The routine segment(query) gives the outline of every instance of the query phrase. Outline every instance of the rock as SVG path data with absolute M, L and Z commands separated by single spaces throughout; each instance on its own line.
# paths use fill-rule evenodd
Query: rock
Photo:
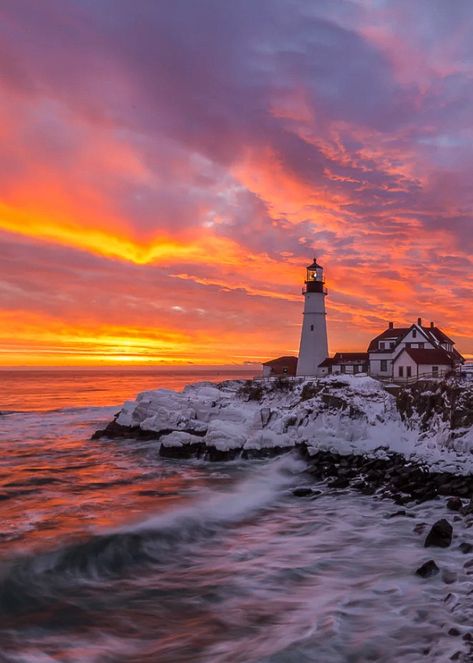
M 348 479 L 342 478 L 337 478 L 328 484 L 330 488 L 337 488 L 341 489 L 346 488 L 350 485 L 350 481 Z
M 418 523 L 414 526 L 413 530 L 415 533 L 422 534 L 424 531 L 426 527 L 426 523 Z
M 439 569 L 434 560 L 429 560 L 426 562 L 417 569 L 415 573 L 419 576 L 423 578 L 428 578 L 438 574 L 439 573 Z
M 458 497 L 451 497 L 447 502 L 447 508 L 452 511 L 461 511 L 459 510 L 463 507 L 463 503 L 462 500 Z
M 268 407 L 263 407 L 265 408 L 261 408 L 260 412 L 261 422 L 263 428 L 267 426 L 271 417 L 271 409 Z
M 473 513 L 473 500 L 469 500 L 471 501 L 466 505 L 461 507 L 461 512 L 463 515 L 467 515 Z
M 446 519 L 441 519 L 433 525 L 425 540 L 424 547 L 436 546 L 445 548 L 450 546 L 452 539 L 453 528 Z
M 453 627 L 447 633 L 451 636 L 457 636 L 461 635 L 461 633 L 457 628 Z
M 313 493 L 312 489 L 307 487 L 301 487 L 297 488 L 294 488 L 292 492 L 293 496 L 298 497 L 302 497 L 311 496 Z
M 462 542 L 459 547 L 459 548 L 463 554 L 467 554 L 471 552 L 473 549 L 473 545 L 469 543 L 465 542 Z
M 442 580 L 447 584 L 453 584 L 457 579 L 457 575 L 454 571 L 444 570 L 442 573 Z
M 388 519 L 400 516 L 406 516 L 408 515 L 406 511 L 404 509 L 388 514 L 384 517 Z

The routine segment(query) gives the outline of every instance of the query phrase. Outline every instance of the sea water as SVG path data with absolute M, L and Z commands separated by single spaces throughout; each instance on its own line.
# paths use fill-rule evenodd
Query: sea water
M 118 371 L 72 371 L 1 372 L 0 417 L 0 661 L 11 663 L 89 662 L 168 663 L 190 662 L 209 663 L 337 663 L 447 661 L 465 643 L 448 631 L 469 632 L 473 617 L 469 604 L 470 580 L 457 539 L 449 550 L 424 550 L 425 528 L 447 512 L 442 501 L 406 508 L 407 515 L 395 515 L 400 508 L 386 500 L 316 486 L 322 493 L 314 498 L 294 498 L 292 488 L 308 484 L 304 461 L 290 454 L 268 461 L 201 462 L 159 459 L 158 443 L 128 440 L 90 440 L 91 434 L 111 419 L 121 401 L 147 388 L 180 387 L 197 379 L 219 379 L 230 376 Z M 443 572 L 428 581 L 416 577 L 415 568 L 433 556 Z

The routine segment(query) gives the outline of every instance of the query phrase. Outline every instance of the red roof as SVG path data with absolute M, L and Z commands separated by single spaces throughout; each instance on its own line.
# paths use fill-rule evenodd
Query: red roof
M 345 362 L 367 362 L 369 358 L 368 352 L 339 352 L 334 355 L 334 363 Z
M 422 327 L 423 331 L 428 335 L 432 335 L 438 343 L 449 343 L 453 345 L 455 342 L 451 339 L 443 332 L 437 327 Z
M 378 350 L 378 341 L 385 339 L 390 339 L 396 342 L 401 337 L 405 335 L 411 328 L 410 327 L 406 328 L 389 328 L 379 335 L 373 339 L 370 343 L 368 348 L 368 352 L 370 352 Z
M 333 365 L 334 361 L 335 360 L 331 358 L 327 358 L 322 362 L 320 363 L 318 367 L 329 367 Z
M 450 354 L 441 349 L 431 349 L 409 348 L 403 348 L 403 350 L 399 353 L 395 359 L 405 352 L 419 365 L 453 365 L 453 361 Z
M 396 345 L 400 343 L 403 337 L 411 330 L 416 327 L 422 331 L 427 340 L 434 345 L 445 344 L 449 344 L 454 345 L 454 341 L 451 339 L 437 327 L 426 327 L 413 324 L 407 328 L 389 328 L 372 340 L 369 345 L 368 352 L 382 351 L 384 350 L 379 350 L 378 343 L 380 341 L 389 339 L 395 342 Z

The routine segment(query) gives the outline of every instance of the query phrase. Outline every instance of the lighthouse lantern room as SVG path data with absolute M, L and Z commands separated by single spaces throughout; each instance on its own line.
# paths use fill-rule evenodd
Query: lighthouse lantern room
M 327 292 L 325 285 L 323 267 L 317 263 L 316 257 L 313 262 L 307 268 L 306 278 L 303 293 L 305 299 L 304 306 L 303 320 L 297 369 L 297 376 L 317 376 L 320 372 L 319 366 L 328 356 L 328 347 L 326 322 L 325 299 Z

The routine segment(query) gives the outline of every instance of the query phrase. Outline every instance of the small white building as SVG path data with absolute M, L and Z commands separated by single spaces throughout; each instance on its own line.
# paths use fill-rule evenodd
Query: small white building
M 393 377 L 394 381 L 408 381 L 413 378 L 439 378 L 443 377 L 454 369 L 454 362 L 450 354 L 442 349 L 422 349 L 407 347 L 403 346 L 394 358 L 392 363 Z
M 325 359 L 319 366 L 319 375 L 340 374 L 351 374 L 368 373 L 368 352 L 339 352 L 335 353 L 334 357 Z
M 372 377 L 392 379 L 405 379 L 408 371 L 411 377 L 422 375 L 442 375 L 464 363 L 464 359 L 454 347 L 454 341 L 431 322 L 429 327 L 423 326 L 421 317 L 417 322 L 409 327 L 397 327 L 391 322 L 386 330 L 372 340 L 368 347 L 369 361 L 369 372 Z M 440 351 L 440 354 L 427 354 L 417 352 L 405 354 L 402 350 L 428 351 Z

